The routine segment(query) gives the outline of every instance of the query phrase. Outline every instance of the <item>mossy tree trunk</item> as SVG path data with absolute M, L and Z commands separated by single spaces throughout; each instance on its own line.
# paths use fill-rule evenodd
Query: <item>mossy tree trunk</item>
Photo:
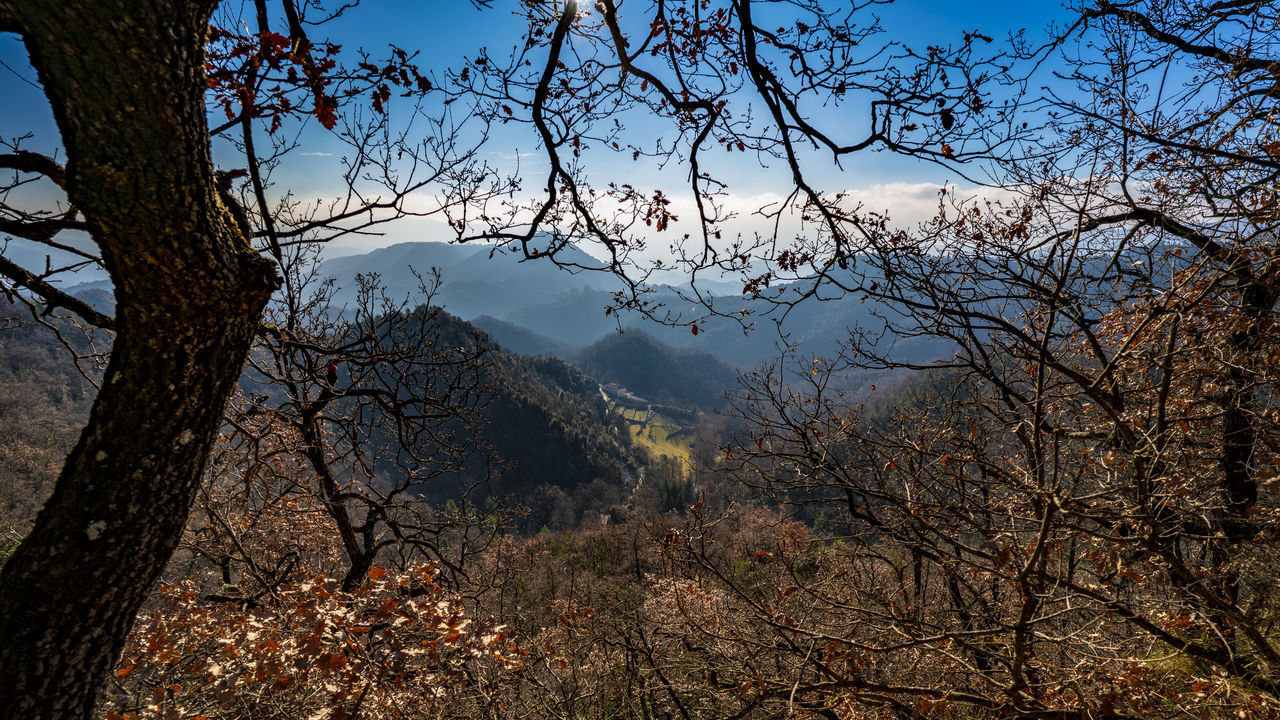
M 89 420 L 32 532 L 0 571 L 0 718 L 88 718 L 137 612 L 177 544 L 230 393 L 238 377 L 263 306 L 278 282 L 273 264 L 254 253 L 216 194 L 206 120 L 203 46 L 213 2 L 163 2 L 132 0 L 65 0 L 0 2 L 0 27 L 21 33 L 53 109 L 67 155 L 67 193 L 87 220 L 115 286 L 117 335 L 106 375 Z

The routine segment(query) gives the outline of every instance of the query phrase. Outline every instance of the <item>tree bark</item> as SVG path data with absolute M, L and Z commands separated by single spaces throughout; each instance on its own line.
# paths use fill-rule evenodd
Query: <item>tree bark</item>
M 106 375 L 89 420 L 32 532 L 0 571 L 0 718 L 89 718 L 137 612 L 178 542 L 221 420 L 224 405 L 238 377 L 263 306 L 279 282 L 272 263 L 254 253 L 215 190 L 206 120 L 203 46 L 213 2 L 140 2 L 133 0 L 0 2 L 0 15 L 15 19 L 49 98 L 67 154 L 67 190 L 70 201 L 84 213 L 115 286 L 117 335 Z

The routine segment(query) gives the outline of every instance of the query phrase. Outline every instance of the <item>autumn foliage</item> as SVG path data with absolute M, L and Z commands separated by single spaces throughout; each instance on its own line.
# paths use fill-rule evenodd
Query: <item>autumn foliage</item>
M 191 579 L 161 587 L 156 605 L 141 616 L 115 675 L 118 697 L 107 704 L 107 719 L 154 717 L 264 718 L 281 717 L 441 717 L 443 707 L 456 705 L 469 668 L 479 663 L 519 667 L 521 652 L 501 626 L 484 626 L 468 616 L 461 599 L 448 593 L 435 583 L 435 572 L 426 565 L 396 574 L 374 567 L 368 582 L 350 592 L 342 591 L 337 580 L 321 576 L 291 580 L 250 604 L 205 595 Z
M 70 255 L 70 266 L 31 269 L 0 255 L 1 292 L 52 333 L 59 308 L 118 336 L 107 376 L 45 513 L 4 527 L 0 712 L 36 716 L 130 718 L 820 718 L 824 720 L 1280 718 L 1280 329 L 1280 112 L 1280 14 L 1270 2 L 1076 1 L 1035 41 L 958 28 L 950 46 L 884 41 L 878 3 L 663 0 L 638 8 L 613 1 L 519 4 L 528 31 L 503 53 L 485 49 L 424 72 L 413 53 L 393 46 L 380 58 L 312 34 L 350 9 L 305 3 L 65 3 L 67 19 L 41 4 L 0 2 L 0 29 L 23 35 L 61 130 L 67 163 L 1 140 L 0 232 Z M 481 334 L 383 292 L 376 277 L 360 276 L 352 306 L 339 308 L 310 247 L 410 216 L 437 216 L 455 239 L 580 271 L 585 247 L 619 280 L 610 309 L 678 325 L 703 342 L 721 320 L 757 332 L 776 319 L 783 345 L 778 364 L 743 372 L 718 444 L 699 439 L 696 465 L 625 458 L 579 525 L 559 487 L 540 490 L 558 531 L 513 532 L 521 503 L 485 489 L 506 467 L 486 441 L 490 354 Z M 909 227 L 861 201 L 837 170 L 878 149 L 941 167 L 937 212 Z M 870 325 L 832 330 L 849 340 L 835 357 L 812 358 L 786 345 L 786 318 L 819 301 L 868 303 Z M 336 198 L 302 201 L 271 184 L 283 161 L 311 131 L 343 150 Z M 62 450 L 66 427 L 49 421 L 47 448 L 12 428 L 0 462 L 36 479 Z M 112 274 L 118 319 L 59 289 L 58 279 L 83 264 Z M 534 171 L 498 169 L 482 146 L 500 128 L 527 130 L 542 158 Z M 658 270 L 693 275 L 677 309 L 651 301 Z M 749 157 L 778 188 L 743 205 L 740 160 Z M 110 14 L 120 27 L 173 28 L 173 48 L 140 31 L 83 40 Z M 710 273 L 743 289 L 733 309 L 697 284 Z M 682 176 L 683 189 L 641 186 L 631 166 Z M 56 199 L 36 210 L 17 200 L 36 181 Z M 927 359 L 896 352 L 918 338 L 947 349 Z M 56 238 L 89 232 L 91 251 Z M 426 300 L 441 278 L 421 268 Z

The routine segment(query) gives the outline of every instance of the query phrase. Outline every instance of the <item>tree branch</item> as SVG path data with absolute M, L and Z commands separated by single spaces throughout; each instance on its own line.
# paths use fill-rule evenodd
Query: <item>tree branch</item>
M 0 168 L 12 169 L 21 172 L 43 174 L 61 188 L 65 189 L 66 176 L 64 168 L 50 157 L 41 154 L 28 151 L 19 151 L 14 153 L 0 154 Z M 4 30 L 4 20 L 3 9 L 0 7 L 0 31 Z
M 17 286 L 25 288 L 37 294 L 47 302 L 50 308 L 61 307 L 74 312 L 87 322 L 96 327 L 114 331 L 116 327 L 114 318 L 100 312 L 84 301 L 61 290 L 4 257 L 0 255 L 0 274 L 12 280 Z
M 1183 52 L 1220 61 L 1238 69 L 1259 71 L 1280 78 L 1280 60 L 1236 55 L 1215 46 L 1196 44 L 1159 28 L 1146 16 L 1133 10 L 1117 7 L 1107 0 L 1103 0 L 1097 8 L 1086 13 L 1086 17 L 1098 17 L 1111 16 L 1137 27 L 1154 40 L 1170 45 Z

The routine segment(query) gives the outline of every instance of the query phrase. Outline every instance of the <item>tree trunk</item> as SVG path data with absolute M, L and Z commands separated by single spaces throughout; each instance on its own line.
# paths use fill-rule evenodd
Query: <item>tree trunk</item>
M 203 46 L 212 2 L 143 3 L 136 0 L 60 0 L 22 3 L 0 1 L 0 14 L 15 18 L 53 109 L 67 154 L 68 196 L 88 221 L 116 290 L 118 332 L 103 385 L 86 426 L 33 530 L 0 571 L 0 718 L 88 718 L 137 612 L 179 540 L 228 397 L 238 377 L 263 306 L 278 283 L 273 264 L 254 253 L 215 191 L 206 120 Z

